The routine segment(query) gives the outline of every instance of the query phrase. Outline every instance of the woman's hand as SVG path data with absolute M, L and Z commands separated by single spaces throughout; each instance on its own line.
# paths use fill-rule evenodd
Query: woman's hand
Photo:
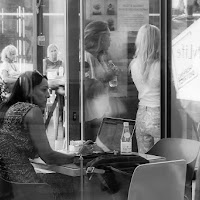
M 110 60 L 109 59 L 108 64 L 109 68 L 112 72 L 114 75 L 118 75 L 119 73 L 119 68 Z
M 93 145 L 91 144 L 82 144 L 84 145 L 80 148 L 78 153 L 84 155 L 92 154 L 93 152 Z
M 97 145 L 97 144 L 90 140 L 89 140 L 87 141 L 86 141 L 80 149 L 79 152 L 79 154 L 86 155 L 94 153 L 103 153 L 104 151 L 98 146 Z

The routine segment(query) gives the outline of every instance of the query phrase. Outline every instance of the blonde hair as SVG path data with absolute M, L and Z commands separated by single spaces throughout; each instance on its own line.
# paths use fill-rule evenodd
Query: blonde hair
M 101 21 L 92 21 L 86 26 L 84 30 L 85 48 L 86 51 L 93 52 L 97 53 L 102 50 L 101 47 L 101 43 L 102 39 L 107 32 L 109 32 L 109 30 L 107 22 Z
M 152 65 L 153 67 L 156 62 L 159 62 L 160 50 L 160 31 L 156 26 L 148 24 L 145 24 L 139 29 L 136 40 L 135 45 L 136 43 L 136 51 L 135 56 L 136 60 L 140 63 L 141 68 L 141 72 L 143 75 L 144 81 L 146 81 L 148 80 L 150 71 Z
M 10 44 L 11 45 L 6 46 L 2 51 L 1 56 L 1 60 L 4 61 L 8 61 L 6 62 L 10 61 L 10 59 L 11 53 L 15 53 L 17 56 L 18 51 L 16 47 L 15 46 Z
M 50 52 L 54 47 L 57 51 L 58 54 L 58 46 L 55 44 L 50 44 L 47 48 L 47 57 L 51 56 L 50 55 Z

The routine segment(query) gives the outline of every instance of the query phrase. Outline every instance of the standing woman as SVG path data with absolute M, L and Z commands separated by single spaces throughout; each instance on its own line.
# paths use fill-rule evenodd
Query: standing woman
M 4 84 L 3 90 L 3 94 L 5 97 L 6 98 L 12 91 L 14 84 L 19 76 L 20 74 L 20 72 L 17 65 L 14 63 L 16 60 L 17 52 L 18 52 L 16 47 L 12 45 L 7 45 L 2 51 L 1 55 L 1 59 L 3 62 L 0 69 L 0 75 L 2 80 Z
M 86 78 L 85 85 L 85 94 L 86 98 L 85 105 L 86 134 L 86 139 L 95 140 L 99 125 L 102 119 L 110 110 L 108 88 L 109 90 L 109 82 L 113 79 L 117 72 L 117 68 L 113 66 L 111 67 L 108 62 L 108 50 L 110 46 L 110 31 L 106 22 L 100 21 L 92 21 L 86 26 L 84 30 L 85 48 L 85 66 L 86 70 L 85 74 Z
M 43 59 L 43 74 L 47 76 L 49 85 L 52 88 L 56 88 L 60 86 L 60 85 L 64 85 L 64 70 L 63 61 L 58 57 L 59 51 L 58 46 L 55 44 L 50 44 L 47 48 L 47 58 Z
M 138 91 L 139 105 L 136 117 L 136 134 L 138 146 L 138 151 L 141 153 L 146 153 L 160 138 L 160 57 L 160 32 L 158 28 L 154 25 L 146 24 L 141 27 L 138 32 L 135 44 L 136 44 L 136 51 L 135 56 L 130 65 L 132 79 Z
M 63 121 L 63 116 L 64 98 L 65 91 L 64 88 L 65 84 L 64 75 L 64 68 L 63 61 L 58 57 L 59 51 L 58 46 L 55 44 L 50 44 L 47 48 L 47 58 L 43 59 L 43 74 L 47 76 L 50 89 L 51 89 L 55 90 L 58 95 L 59 111 L 59 115 L 61 118 L 62 123 Z

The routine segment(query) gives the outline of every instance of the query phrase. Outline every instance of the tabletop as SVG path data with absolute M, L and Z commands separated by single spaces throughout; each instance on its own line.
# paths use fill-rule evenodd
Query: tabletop
M 85 176 L 86 172 L 84 168 L 82 172 L 81 172 L 81 168 L 78 166 L 74 164 L 68 164 L 60 166 L 56 165 L 47 165 L 41 158 L 37 158 L 33 160 L 31 160 L 31 162 L 35 169 L 38 169 L 47 170 L 51 172 L 55 172 L 63 174 L 70 176 L 76 177 L 77 176 L 81 176 L 81 173 L 83 173 Z M 167 160 L 163 157 L 147 154 L 143 154 L 134 152 L 131 154 L 136 155 L 138 155 L 148 160 L 150 163 L 161 162 Z

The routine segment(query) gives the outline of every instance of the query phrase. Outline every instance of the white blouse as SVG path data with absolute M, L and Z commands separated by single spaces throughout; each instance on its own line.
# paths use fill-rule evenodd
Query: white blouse
M 143 76 L 141 72 L 141 68 L 140 63 L 136 60 L 138 59 L 134 59 L 130 64 L 131 73 L 132 79 L 138 91 L 139 105 L 151 107 L 156 107 L 160 106 L 160 63 L 158 62 L 152 64 L 150 73 L 149 74 L 149 78 L 146 82 L 143 80 Z

